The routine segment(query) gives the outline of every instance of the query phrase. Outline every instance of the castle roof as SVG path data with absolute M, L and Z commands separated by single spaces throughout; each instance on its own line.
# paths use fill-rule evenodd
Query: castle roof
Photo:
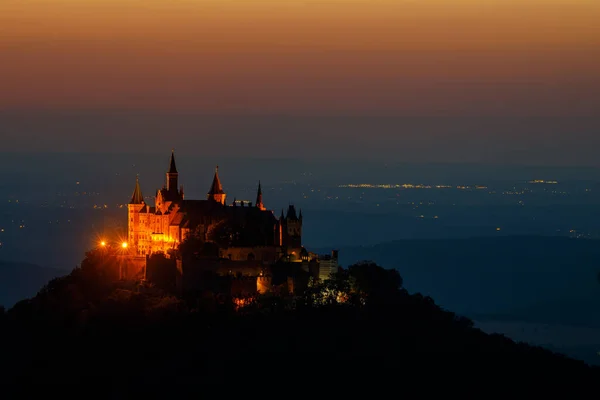
M 170 165 L 168 173 L 178 173 L 177 170 L 175 162 L 174 150 L 173 148 L 170 160 Z
M 224 193 L 218 174 L 218 165 L 215 170 L 215 172 L 212 184 L 210 189 L 208 193 L 210 195 L 220 194 L 224 194 Z
M 298 219 L 294 205 L 289 205 L 286 218 L 292 220 L 298 220 Z
M 175 190 L 168 190 L 165 188 L 159 190 L 160 193 L 164 202 L 176 202 L 182 199 L 180 193 Z
M 129 204 L 144 204 L 143 196 L 141 190 L 139 182 L 139 178 L 140 177 L 136 176 L 136 183 L 134 191 L 131 200 Z
M 180 202 L 180 208 L 178 214 L 174 218 L 172 225 L 184 226 L 194 229 L 199 226 L 208 225 L 216 223 L 220 224 L 220 229 L 231 230 L 236 233 L 236 237 L 232 239 L 236 245 L 247 245 L 266 244 L 273 243 L 274 228 L 277 222 L 275 217 L 272 212 L 253 207 L 240 207 L 226 206 L 220 203 L 209 200 L 184 200 Z M 220 233 L 216 235 L 220 238 Z M 214 240 L 219 239 L 215 236 Z M 179 215 L 182 215 L 181 220 Z
M 183 213 L 177 212 L 179 213 L 176 213 L 172 220 L 170 224 L 172 226 L 181 226 L 184 224 L 185 216 L 187 216 Z
M 196 226 L 201 223 L 202 220 L 206 218 L 223 218 L 225 215 L 225 210 L 227 207 L 217 202 L 206 200 L 183 200 L 180 204 L 180 213 L 185 213 L 185 221 L 189 222 L 190 226 Z

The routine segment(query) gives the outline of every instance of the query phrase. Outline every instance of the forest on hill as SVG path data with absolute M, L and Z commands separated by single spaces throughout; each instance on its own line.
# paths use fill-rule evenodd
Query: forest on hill
M 306 382 L 319 382 L 343 390 L 361 387 L 379 390 L 415 384 L 414 377 L 441 380 L 451 377 L 460 385 L 489 384 L 500 389 L 554 393 L 564 389 L 572 395 L 593 387 L 600 377 L 600 371 L 581 362 L 541 348 L 515 342 L 501 335 L 489 335 L 473 327 L 473 321 L 437 306 L 432 298 L 408 292 L 398 271 L 365 261 L 344 268 L 325 282 L 313 281 L 303 294 L 294 296 L 281 292 L 233 299 L 225 293 L 201 293 L 182 298 L 140 282 L 115 282 L 110 280 L 97 254 L 90 252 L 82 263 L 68 275 L 51 281 L 33 298 L 20 301 L 8 310 L 0 309 L 0 339 L 3 344 L 1 380 L 21 390 L 48 384 L 62 384 L 73 389 L 74 384 L 88 384 L 109 395 L 158 393 L 164 384 L 166 395 L 197 393 L 206 384 L 249 384 L 261 381 L 268 385 L 284 384 L 294 386 Z M 569 381 L 552 378 L 569 376 Z M 423 391 L 435 388 L 422 386 Z

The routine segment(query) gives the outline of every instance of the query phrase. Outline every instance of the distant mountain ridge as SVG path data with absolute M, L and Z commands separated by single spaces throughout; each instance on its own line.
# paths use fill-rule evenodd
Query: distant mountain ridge
M 600 286 L 596 277 L 600 271 L 600 241 L 591 240 L 536 236 L 506 236 L 502 237 L 482 237 L 467 239 L 421 239 L 393 241 L 372 246 L 339 246 L 341 265 L 348 265 L 359 260 L 372 260 L 385 267 L 398 269 L 407 282 L 406 288 L 411 292 L 420 292 L 433 297 L 442 306 L 467 316 L 477 318 L 483 315 L 504 315 L 508 318 L 518 317 L 522 320 L 533 318 L 564 322 L 556 319 L 569 317 L 568 323 L 600 324 L 600 314 L 590 312 L 600 301 Z M 316 250 L 325 253 L 326 249 Z M 581 307 L 587 303 L 590 307 Z
M 68 271 L 51 268 L 46 268 L 35 264 L 0 261 L 0 305 L 9 308 L 19 301 L 29 297 L 33 297 L 45 284 L 53 278 L 65 275 Z

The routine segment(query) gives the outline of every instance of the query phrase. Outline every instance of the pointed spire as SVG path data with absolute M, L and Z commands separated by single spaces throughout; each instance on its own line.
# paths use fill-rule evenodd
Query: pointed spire
M 218 174 L 218 166 L 216 166 L 213 181 L 210 190 L 208 194 L 211 195 L 220 194 L 224 194 L 224 193 Z
M 170 160 L 170 166 L 168 171 L 166 174 L 166 182 L 165 187 L 171 194 L 171 196 L 176 197 L 179 195 L 178 190 L 178 174 L 175 162 L 174 150 L 173 148 Z
M 168 173 L 173 174 L 179 173 L 177 171 L 175 160 L 174 152 L 174 148 L 173 147 L 170 161 L 170 165 Z
M 136 183 L 132 198 L 129 204 L 144 204 L 143 196 L 141 190 L 139 182 L 139 175 L 136 175 Z
M 285 219 L 284 212 L 283 208 L 282 208 L 280 217 L 280 221 L 283 221 Z
M 303 218 L 302 213 L 302 209 L 300 209 L 299 212 L 299 219 L 302 220 Z
M 262 192 L 261 183 L 259 179 L 257 194 L 256 202 L 255 206 L 261 210 L 266 210 L 265 205 L 264 207 L 263 200 Z

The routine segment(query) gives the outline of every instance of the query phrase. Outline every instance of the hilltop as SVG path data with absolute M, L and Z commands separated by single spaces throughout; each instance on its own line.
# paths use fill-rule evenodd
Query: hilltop
M 111 282 L 91 254 L 70 275 L 50 281 L 34 298 L 22 301 L 0 316 L 2 343 L 10 343 L 3 355 L 3 365 L 11 370 L 2 377 L 12 383 L 31 384 L 63 383 L 67 386 L 82 383 L 92 384 L 114 396 L 156 394 L 164 385 L 166 394 L 177 395 L 201 391 L 203 384 L 255 384 L 296 386 L 313 382 L 344 390 L 369 387 L 373 390 L 411 386 L 413 377 L 437 381 L 456 377 L 458 385 L 493 384 L 511 390 L 535 389 L 537 393 L 567 388 L 550 377 L 568 374 L 570 394 L 586 389 L 600 377 L 599 371 L 580 362 L 540 348 L 518 343 L 499 335 L 488 335 L 473 327 L 472 321 L 437 306 L 432 298 L 406 292 L 400 273 L 368 262 L 354 264 L 323 283 L 313 282 L 302 296 L 291 297 L 281 292 L 240 299 L 229 298 L 226 293 L 203 293 L 184 299 L 137 282 Z

